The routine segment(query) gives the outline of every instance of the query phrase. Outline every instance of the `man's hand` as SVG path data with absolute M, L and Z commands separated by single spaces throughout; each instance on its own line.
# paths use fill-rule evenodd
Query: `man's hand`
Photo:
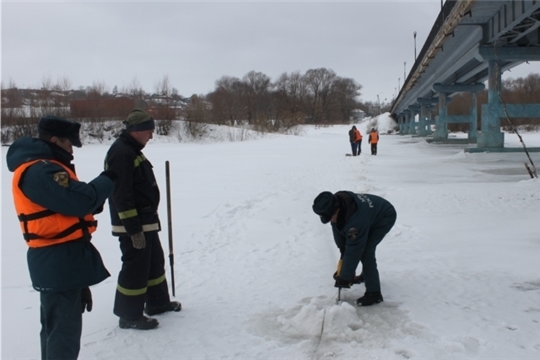
M 335 283 L 334 287 L 343 288 L 350 288 L 352 284 L 352 280 L 345 280 L 335 274 L 334 275 Z
M 145 248 L 146 244 L 145 237 L 143 232 L 141 232 L 131 236 L 132 241 L 134 249 L 140 249 Z
M 84 313 L 86 308 L 87 312 L 91 312 L 93 304 L 92 295 L 90 290 L 89 287 L 86 287 L 81 290 L 81 299 L 82 313 Z

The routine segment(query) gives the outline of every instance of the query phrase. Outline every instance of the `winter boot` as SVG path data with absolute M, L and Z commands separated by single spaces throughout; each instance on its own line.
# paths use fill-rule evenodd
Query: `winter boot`
M 140 319 L 134 320 L 127 320 L 120 318 L 119 321 L 119 327 L 123 329 L 131 329 L 146 330 L 153 329 L 159 325 L 159 323 L 156 319 L 150 318 L 148 318 L 143 315 Z
M 144 311 L 147 315 L 151 316 L 160 314 L 171 311 L 177 312 L 181 311 L 182 307 L 180 302 L 174 301 L 172 301 L 167 304 L 161 306 L 153 307 L 145 306 Z
M 369 306 L 383 301 L 383 297 L 380 291 L 378 292 L 366 292 L 362 298 L 361 296 L 358 300 L 357 298 L 356 304 L 359 306 Z

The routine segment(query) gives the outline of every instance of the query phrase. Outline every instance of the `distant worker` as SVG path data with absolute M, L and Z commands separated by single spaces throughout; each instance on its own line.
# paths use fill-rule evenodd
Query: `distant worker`
M 377 146 L 379 139 L 379 135 L 376 129 L 374 128 L 372 128 L 368 139 L 369 144 L 371 144 L 371 154 L 373 155 L 377 155 Z
M 356 134 L 357 151 L 357 155 L 360 155 L 361 153 L 361 146 L 362 138 L 363 138 L 361 134 L 360 130 L 357 129 L 355 130 Z
M 356 126 L 352 126 L 348 133 L 349 135 L 349 139 L 351 147 L 352 152 L 352 156 L 356 156 L 357 150 L 358 145 L 356 141 Z

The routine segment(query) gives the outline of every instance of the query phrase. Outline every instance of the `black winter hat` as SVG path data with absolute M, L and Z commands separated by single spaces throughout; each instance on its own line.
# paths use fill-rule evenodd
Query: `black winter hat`
M 317 196 L 314 200 L 312 208 L 315 213 L 319 215 L 322 223 L 325 224 L 329 222 L 336 211 L 339 207 L 339 202 L 336 196 L 330 192 L 324 191 Z
M 152 116 L 144 111 L 140 109 L 133 109 L 129 114 L 127 118 L 124 122 L 127 131 L 134 131 L 155 130 L 155 122 Z
M 53 136 L 61 138 L 66 138 L 70 140 L 73 146 L 82 147 L 82 144 L 79 135 L 81 124 L 77 122 L 71 121 L 60 117 L 54 116 L 45 116 L 40 119 L 38 123 L 38 134 L 52 137 Z

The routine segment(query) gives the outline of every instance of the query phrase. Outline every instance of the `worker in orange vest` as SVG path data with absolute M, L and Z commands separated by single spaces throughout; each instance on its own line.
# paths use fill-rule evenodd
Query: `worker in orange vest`
M 357 150 L 357 155 L 360 155 L 361 153 L 361 146 L 362 138 L 363 138 L 359 129 L 356 129 L 355 132 L 356 136 Z
M 92 310 L 93 302 L 89 286 L 99 283 L 110 276 L 98 251 L 90 241 L 98 224 L 93 215 L 102 211 L 104 202 L 114 192 L 115 173 L 105 171 L 88 183 L 78 181 L 73 163 L 73 146 L 82 147 L 79 135 L 80 123 L 53 116 L 47 116 L 40 119 L 38 126 L 38 138 L 26 137 L 19 138 L 10 146 L 6 157 L 8 169 L 14 173 L 12 184 L 13 197 L 23 236 L 28 246 L 27 261 L 33 288 L 40 292 L 41 337 L 41 359 L 76 359 L 79 353 L 82 328 L 82 312 Z
M 376 129 L 374 128 L 372 128 L 368 139 L 369 144 L 371 144 L 371 154 L 373 155 L 377 155 L 377 146 L 379 139 L 379 135 Z

